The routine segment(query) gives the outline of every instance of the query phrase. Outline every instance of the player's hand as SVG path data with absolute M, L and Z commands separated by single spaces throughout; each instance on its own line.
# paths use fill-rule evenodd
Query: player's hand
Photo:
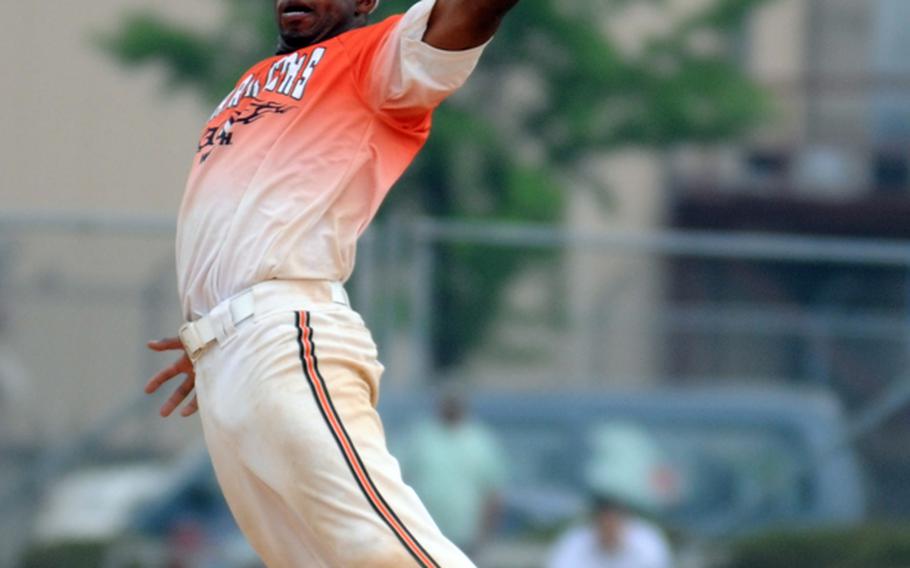
M 182 355 L 175 363 L 161 371 L 149 380 L 145 388 L 146 394 L 152 394 L 158 391 L 161 386 L 175 378 L 185 374 L 185 379 L 161 408 L 159 413 L 163 417 L 169 417 L 193 392 L 195 385 L 195 375 L 193 365 L 185 351 L 179 338 L 167 338 L 147 343 L 150 349 L 157 352 L 176 351 L 182 351 Z M 184 417 L 189 417 L 198 411 L 198 400 L 195 395 L 190 402 L 183 407 L 180 414 Z

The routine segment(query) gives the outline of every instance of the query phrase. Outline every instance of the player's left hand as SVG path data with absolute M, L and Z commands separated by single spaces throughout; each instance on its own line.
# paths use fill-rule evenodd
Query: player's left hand
M 145 388 L 146 394 L 153 394 L 164 384 L 181 375 L 185 374 L 186 378 L 161 408 L 159 413 L 163 417 L 169 417 L 193 391 L 195 386 L 195 375 L 193 365 L 185 351 L 180 339 L 175 337 L 155 341 L 151 341 L 147 344 L 150 349 L 157 352 L 176 351 L 182 351 L 183 355 L 172 365 L 164 369 L 150 379 Z M 198 412 L 198 400 L 195 395 L 190 403 L 184 406 L 180 414 L 184 417 L 188 417 Z

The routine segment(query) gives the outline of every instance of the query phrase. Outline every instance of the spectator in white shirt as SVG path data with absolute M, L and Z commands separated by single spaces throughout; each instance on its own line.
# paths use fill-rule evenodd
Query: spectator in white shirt
M 592 454 L 585 470 L 585 478 L 591 497 L 592 516 L 586 524 L 568 530 L 556 543 L 549 559 L 548 568 L 672 568 L 672 555 L 670 546 L 661 530 L 655 525 L 645 520 L 637 511 L 654 511 L 667 501 L 668 495 L 660 480 L 665 477 L 666 467 L 661 449 L 642 428 L 628 424 L 606 424 L 592 431 Z
M 552 552 L 547 568 L 668 568 L 672 566 L 670 548 L 660 529 L 632 513 L 622 506 L 608 498 L 595 497 L 593 518 L 588 524 L 571 529 L 559 539 Z

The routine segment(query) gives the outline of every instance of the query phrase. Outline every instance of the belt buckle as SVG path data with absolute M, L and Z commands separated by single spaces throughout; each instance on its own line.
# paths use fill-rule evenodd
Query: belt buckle
M 187 354 L 191 361 L 195 362 L 198 358 L 205 346 L 202 342 L 195 327 L 192 322 L 186 322 L 178 329 L 178 336 Z
M 346 306 L 350 306 L 349 297 L 348 299 L 347 293 L 343 285 L 339 282 L 331 282 L 330 285 L 331 301 L 334 303 Z

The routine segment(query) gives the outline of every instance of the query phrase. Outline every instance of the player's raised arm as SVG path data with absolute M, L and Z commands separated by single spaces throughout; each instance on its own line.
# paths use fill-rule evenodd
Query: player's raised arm
M 436 0 L 435 7 L 431 15 L 424 38 L 424 42 L 439 49 L 454 51 L 466 50 L 483 44 L 492 38 L 506 13 L 517 4 L 519 0 Z

